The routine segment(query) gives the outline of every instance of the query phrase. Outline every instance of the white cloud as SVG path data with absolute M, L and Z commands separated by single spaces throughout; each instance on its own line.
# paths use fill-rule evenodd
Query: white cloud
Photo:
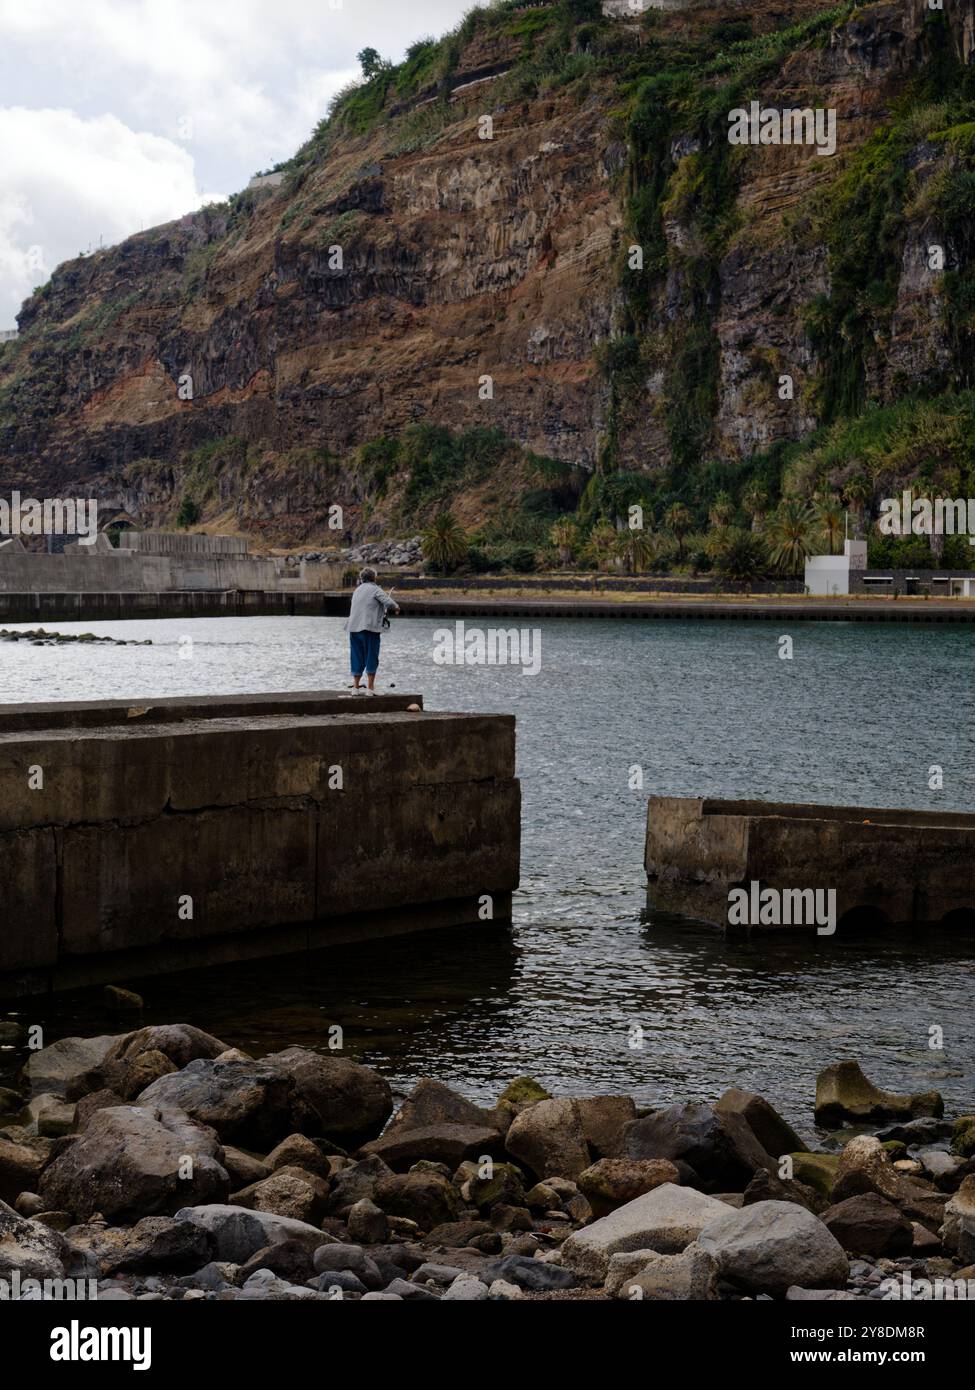
M 107 243 L 200 206 L 203 186 L 232 192 L 244 186 L 251 174 L 293 154 L 325 112 L 330 98 L 357 73 L 356 53 L 368 44 L 397 61 L 413 39 L 450 28 L 470 6 L 472 0 L 424 0 L 423 6 L 385 0 L 133 0 L 0 0 L 0 91 L 8 108 L 0 108 L 0 327 L 11 326 L 21 298 L 61 260 L 103 239 Z M 25 264 L 30 246 L 43 247 L 45 273 Z
M 11 327 L 22 299 L 62 260 L 103 241 L 108 243 L 201 206 L 203 188 L 240 189 L 256 171 L 293 154 L 327 110 L 329 99 L 357 73 L 356 52 L 369 44 L 397 62 L 412 40 L 451 28 L 473 0 L 425 0 L 422 7 L 391 0 L 191 0 L 0 0 L 0 91 L 8 106 L 0 108 L 0 328 Z M 44 268 L 35 264 L 41 246 Z
M 156 135 L 134 133 L 112 115 L 85 120 L 68 110 L 0 109 L 0 316 L 11 322 L 21 302 L 37 284 L 45 282 L 56 264 L 102 242 L 108 245 L 141 228 L 170 220 L 205 201 L 196 183 L 192 157 L 176 144 Z

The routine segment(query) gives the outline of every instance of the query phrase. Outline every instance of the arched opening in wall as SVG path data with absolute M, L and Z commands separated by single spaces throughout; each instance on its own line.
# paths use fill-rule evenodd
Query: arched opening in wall
M 939 924 L 944 928 L 951 929 L 963 932 L 975 932 L 975 908 L 964 907 L 955 909 L 943 915 Z
M 887 930 L 891 925 L 890 917 L 882 910 L 868 905 L 858 905 L 844 913 L 837 924 L 837 933 L 847 937 L 873 935 Z

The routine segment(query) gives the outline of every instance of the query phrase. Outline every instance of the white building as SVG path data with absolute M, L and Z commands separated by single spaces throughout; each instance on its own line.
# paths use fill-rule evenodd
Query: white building
M 850 571 L 865 571 L 867 563 L 867 542 L 859 540 L 845 540 L 844 555 L 821 555 L 808 557 L 805 563 L 805 587 L 808 594 L 822 596 L 848 595 L 850 591 Z

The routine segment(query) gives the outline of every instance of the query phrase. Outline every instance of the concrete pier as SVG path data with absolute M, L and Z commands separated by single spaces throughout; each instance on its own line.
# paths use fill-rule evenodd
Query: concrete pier
M 519 873 L 520 787 L 514 776 L 514 717 L 409 711 L 418 696 L 349 697 L 334 691 L 295 694 L 0 708 L 0 996 L 5 997 L 472 922 L 507 921 Z
M 649 900 L 654 908 L 728 928 L 730 890 L 755 884 L 784 893 L 791 890 L 834 891 L 837 930 L 858 926 L 975 922 L 975 814 L 653 796 L 649 801 L 645 853 Z M 783 930 L 789 925 L 753 922 L 752 930 Z

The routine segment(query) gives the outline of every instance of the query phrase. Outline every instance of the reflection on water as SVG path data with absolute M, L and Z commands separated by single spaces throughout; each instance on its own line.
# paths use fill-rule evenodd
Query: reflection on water
M 778 660 L 778 627 L 761 623 L 542 622 L 542 670 L 534 678 L 503 668 L 453 668 L 432 665 L 434 621 L 398 622 L 386 641 L 380 683 L 423 692 L 428 708 L 515 712 L 524 808 L 523 880 L 512 930 L 475 928 L 133 983 L 147 997 L 149 1021 L 189 1020 L 254 1053 L 288 1045 L 326 1046 L 328 1025 L 342 1024 L 350 1052 L 378 1065 L 400 1089 L 420 1075 L 434 1075 L 485 1101 L 514 1075 L 529 1072 L 560 1093 L 627 1091 L 644 1105 L 680 1098 L 711 1098 L 733 1083 L 762 1091 L 809 1135 L 815 1072 L 840 1057 L 858 1056 L 871 1079 L 894 1090 L 941 1089 L 951 1108 L 971 1108 L 975 1095 L 973 936 L 944 930 L 852 938 L 810 936 L 736 941 L 662 918 L 647 919 L 641 844 L 648 792 L 971 810 L 975 801 L 975 736 L 964 712 L 970 699 L 973 633 L 967 628 L 796 624 L 794 661 Z M 0 701 L 309 689 L 342 683 L 345 651 L 340 619 L 254 619 L 58 626 L 153 639 L 153 648 L 2 648 Z M 55 1000 L 47 1012 L 50 1034 L 117 1030 L 96 992 Z M 928 788 L 928 767 L 945 767 L 944 791 Z M 194 660 L 178 659 L 178 638 L 194 637 Z M 928 1048 L 932 1024 L 944 1028 L 944 1051 Z M 643 768 L 644 787 L 631 790 L 632 768 Z M 643 1029 L 643 1048 L 631 1047 L 633 1024 Z

